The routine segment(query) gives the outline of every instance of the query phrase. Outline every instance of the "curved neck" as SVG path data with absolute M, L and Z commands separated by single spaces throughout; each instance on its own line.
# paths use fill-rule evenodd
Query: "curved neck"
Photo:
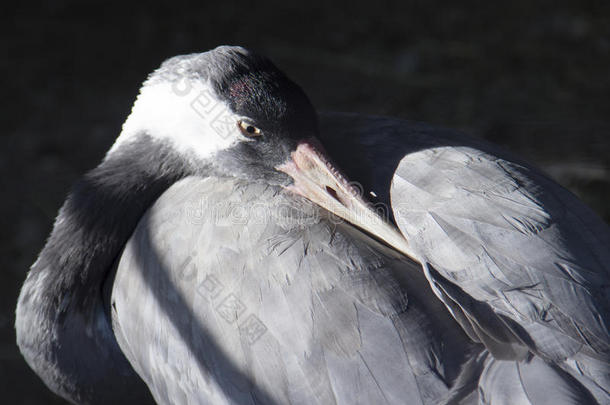
M 51 234 L 38 259 L 31 268 L 20 294 L 16 315 L 17 340 L 22 353 L 30 365 L 53 391 L 76 403 L 113 403 L 117 400 L 139 403 L 150 398 L 147 389 L 124 357 L 114 337 L 110 323 L 105 314 L 102 295 L 102 286 L 113 264 L 144 212 L 160 194 L 176 181 L 192 172 L 187 162 L 166 146 L 155 142 L 145 134 L 111 153 L 99 166 L 88 173 L 75 185 L 60 211 Z

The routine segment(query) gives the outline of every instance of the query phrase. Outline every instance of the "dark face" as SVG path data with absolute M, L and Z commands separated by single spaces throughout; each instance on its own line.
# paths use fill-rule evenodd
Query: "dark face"
M 293 180 L 275 168 L 290 158 L 290 153 L 296 149 L 298 143 L 316 138 L 318 134 L 317 115 L 311 103 L 301 88 L 289 79 L 266 58 L 250 52 L 232 48 L 215 50 L 215 62 L 210 69 L 210 77 L 212 85 L 219 98 L 225 102 L 236 116 L 241 118 L 234 123 L 248 142 L 241 142 L 218 153 L 215 159 L 219 170 L 227 170 L 233 175 L 249 178 L 262 177 L 268 181 L 286 186 Z

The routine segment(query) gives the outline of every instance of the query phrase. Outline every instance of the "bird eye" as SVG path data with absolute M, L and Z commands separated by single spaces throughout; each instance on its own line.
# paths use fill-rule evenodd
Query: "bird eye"
M 252 138 L 262 135 L 262 133 L 260 129 L 256 127 L 245 121 L 238 121 L 238 126 L 242 134 L 247 137 Z

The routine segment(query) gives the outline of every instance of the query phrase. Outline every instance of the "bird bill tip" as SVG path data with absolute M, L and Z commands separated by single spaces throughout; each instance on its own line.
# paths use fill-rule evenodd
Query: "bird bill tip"
M 415 257 L 406 240 L 395 227 L 382 218 L 360 194 L 359 190 L 353 186 L 327 156 L 317 141 L 310 140 L 299 143 L 289 158 L 276 169 L 289 175 L 293 180 L 293 184 L 286 187 L 291 192 L 300 195 L 384 242 L 412 259 Z

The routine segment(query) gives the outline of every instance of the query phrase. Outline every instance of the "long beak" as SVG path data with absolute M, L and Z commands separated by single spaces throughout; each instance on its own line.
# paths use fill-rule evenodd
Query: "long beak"
M 322 152 L 322 148 L 313 141 L 299 143 L 295 151 L 291 152 L 291 158 L 275 168 L 291 176 L 294 180 L 294 184 L 286 187 L 291 191 L 308 199 L 352 224 L 362 229 L 413 260 L 418 261 L 407 241 L 395 227 L 382 218 L 347 180 Z

